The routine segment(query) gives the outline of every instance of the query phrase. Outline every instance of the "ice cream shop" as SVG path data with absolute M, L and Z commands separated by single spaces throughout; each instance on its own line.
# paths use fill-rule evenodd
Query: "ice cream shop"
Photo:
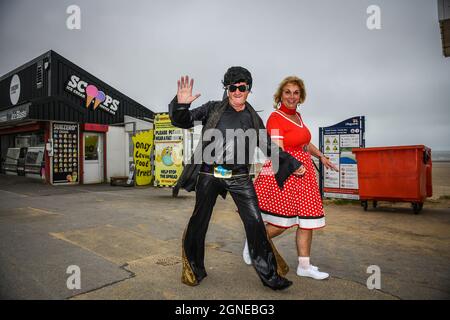
M 113 175 L 127 175 L 132 157 L 132 137 L 135 133 L 153 128 L 154 112 L 140 104 L 60 55 L 53 51 L 49 51 L 0 77 L 0 140 L 1 166 L 3 174 L 27 175 L 31 178 L 40 178 L 51 184 L 85 184 L 106 182 Z

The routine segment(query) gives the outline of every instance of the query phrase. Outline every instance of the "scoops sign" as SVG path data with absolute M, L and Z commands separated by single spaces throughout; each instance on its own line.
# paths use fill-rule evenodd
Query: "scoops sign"
M 84 101 L 87 109 L 93 101 L 93 109 L 95 110 L 99 107 L 110 114 L 115 115 L 117 111 L 120 102 L 118 100 L 114 99 L 100 90 L 94 85 L 87 83 L 86 81 L 80 80 L 80 76 L 72 75 L 66 86 L 66 90 L 86 100 Z

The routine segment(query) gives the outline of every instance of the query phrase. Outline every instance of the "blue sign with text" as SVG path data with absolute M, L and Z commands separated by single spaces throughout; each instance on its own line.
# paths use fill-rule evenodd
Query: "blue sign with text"
M 319 128 L 319 148 L 325 156 L 329 158 L 331 162 L 339 168 L 339 173 L 320 166 L 320 188 L 323 197 L 330 198 L 359 199 L 358 190 L 358 182 L 356 157 L 352 152 L 353 148 L 365 147 L 365 116 L 356 116 L 338 123 L 332 126 Z

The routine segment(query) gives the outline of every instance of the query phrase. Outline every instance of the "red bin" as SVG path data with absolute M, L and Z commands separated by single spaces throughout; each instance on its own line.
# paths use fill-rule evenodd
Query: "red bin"
M 415 145 L 413 146 L 395 146 L 387 147 L 355 148 L 351 150 L 356 155 L 358 174 L 359 194 L 362 205 L 366 211 L 369 199 L 373 201 L 375 208 L 378 201 L 411 202 L 414 212 L 417 213 L 422 209 L 424 200 L 428 197 L 432 197 L 432 182 L 431 177 L 432 172 L 431 149 L 423 145 Z

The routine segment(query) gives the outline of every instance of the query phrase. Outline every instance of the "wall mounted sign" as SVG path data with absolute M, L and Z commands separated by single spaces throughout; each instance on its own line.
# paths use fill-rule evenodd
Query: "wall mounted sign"
M 78 183 L 79 179 L 79 162 L 78 164 L 79 154 L 78 150 L 79 148 L 79 129 L 78 124 L 58 123 L 52 123 L 53 154 L 52 161 L 52 183 L 57 184 L 67 184 Z
M 0 111 L 0 122 L 15 121 L 27 119 L 29 116 L 29 109 L 30 103 L 29 103 L 22 105 L 8 109 L 9 110 Z
M 120 100 L 114 99 L 96 86 L 85 81 L 76 75 L 72 75 L 66 85 L 65 89 L 69 92 L 80 97 L 85 100 L 85 105 L 87 109 L 92 105 L 92 109 L 95 110 L 99 108 L 111 114 L 111 115 L 115 115 L 118 110 L 120 104 Z
M 20 98 L 21 86 L 20 79 L 18 75 L 16 74 L 12 77 L 10 85 L 10 100 L 12 104 L 12 105 L 16 105 Z

